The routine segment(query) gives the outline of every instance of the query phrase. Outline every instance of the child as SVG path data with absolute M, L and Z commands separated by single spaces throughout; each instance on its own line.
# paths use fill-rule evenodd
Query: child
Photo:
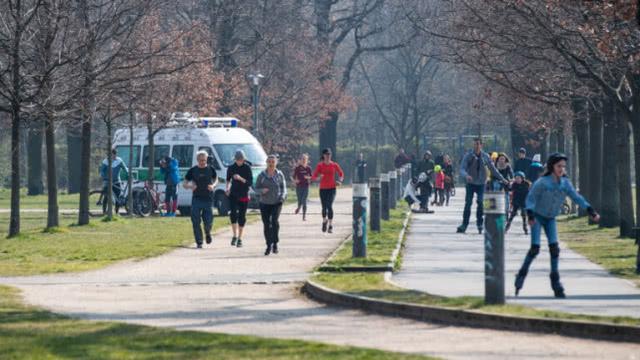
M 522 288 L 530 266 L 539 252 L 542 228 L 543 227 L 548 240 L 551 262 L 551 270 L 550 274 L 551 286 L 556 298 L 565 298 L 564 288 L 561 283 L 558 269 L 560 249 L 558 245 L 556 218 L 567 195 L 581 207 L 586 209 L 594 222 L 599 222 L 600 216 L 582 196 L 577 193 L 570 181 L 565 175 L 567 158 L 564 154 L 554 153 L 549 157 L 544 174 L 533 185 L 526 199 L 526 206 L 529 223 L 531 227 L 531 246 L 521 267 L 516 277 L 515 284 L 515 291 L 516 297 Z
M 436 192 L 435 201 L 437 206 L 442 206 L 444 203 L 445 193 L 445 175 L 440 165 L 436 165 L 434 168 L 435 176 L 435 186 Z
M 418 184 L 418 179 L 414 177 L 409 180 L 404 189 L 403 197 L 404 199 L 408 204 L 410 208 L 411 208 L 414 203 L 421 203 L 421 202 L 416 193 L 417 188 Z
M 520 209 L 523 223 L 523 229 L 525 234 L 528 234 L 526 207 L 526 199 L 529 192 L 530 184 L 525 178 L 525 174 L 521 171 L 517 171 L 515 174 L 515 179 L 512 185 L 511 204 L 511 211 L 506 225 L 505 234 L 509 229 L 513 220 Z
M 433 211 L 430 211 L 428 207 L 429 203 L 429 199 L 431 195 L 432 191 L 432 185 L 429 178 L 429 174 L 422 172 L 419 176 L 416 186 L 420 193 L 418 197 L 420 200 L 420 211 L 426 213 L 433 213 Z

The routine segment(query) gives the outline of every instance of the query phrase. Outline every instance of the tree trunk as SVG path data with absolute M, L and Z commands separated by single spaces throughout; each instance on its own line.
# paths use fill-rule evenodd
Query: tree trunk
M 589 158 L 589 130 L 587 112 L 587 102 L 583 99 L 573 99 L 572 106 L 575 117 L 574 127 L 575 131 L 577 144 L 578 170 L 578 187 L 579 191 L 582 195 L 587 196 L 590 194 L 589 185 L 590 187 L 589 166 L 590 165 Z M 579 216 L 586 216 L 586 209 L 579 209 Z
M 606 150 L 602 151 L 601 174 L 601 214 L 600 227 L 612 228 L 620 226 L 620 206 L 618 172 L 618 163 L 617 144 L 613 143 L 609 143 Z M 603 139 L 616 139 L 617 133 L 617 117 L 613 102 L 607 99 L 603 103 L 602 119 L 603 121 Z
M 114 159 L 111 152 L 112 146 L 112 123 L 110 109 L 107 110 L 105 123 L 107 132 L 107 144 L 108 174 L 108 183 L 109 185 L 107 193 L 107 212 L 106 216 L 108 221 L 111 221 L 113 218 L 113 193 L 112 189 L 114 182 L 113 173 L 112 168 Z
M 603 177 L 602 170 L 602 114 L 599 109 L 595 109 L 592 105 L 589 110 L 589 159 L 589 174 L 590 180 L 588 198 L 591 204 L 595 209 L 600 210 L 601 206 L 601 198 L 602 186 L 601 181 Z
M 57 172 L 55 152 L 55 137 L 54 120 L 51 115 L 47 115 L 45 121 L 46 154 L 47 160 L 46 168 L 47 174 L 47 196 L 48 200 L 47 215 L 47 228 L 53 228 L 59 226 L 59 212 L 57 194 L 58 190 L 57 179 Z
M 153 186 L 154 178 L 154 174 L 155 168 L 154 170 L 155 163 L 154 165 L 155 152 L 154 137 L 153 126 L 149 123 L 147 127 L 148 131 L 148 172 L 146 180 L 150 187 Z
M 43 122 L 39 119 L 33 119 L 29 126 L 27 144 L 28 181 L 27 192 L 28 195 L 40 195 L 44 193 L 42 163 L 43 128 Z
M 66 127 L 67 153 L 67 165 L 68 171 L 67 188 L 68 194 L 74 194 L 80 191 L 81 174 L 79 169 L 81 168 L 76 165 L 81 163 L 82 143 L 82 137 L 77 124 L 71 124 Z
M 89 222 L 89 212 L 90 170 L 91 147 L 92 123 L 92 114 L 86 114 L 87 116 L 83 119 L 82 126 L 81 159 L 80 166 L 81 176 L 80 187 L 79 208 L 78 225 L 87 225 Z
M 631 171 L 630 144 L 630 137 L 629 122 L 618 112 L 617 121 L 617 133 L 618 175 L 620 198 L 620 237 L 633 237 L 634 217 Z
M 20 114 L 20 106 L 16 101 L 12 105 L 12 126 L 11 147 L 12 151 L 11 158 L 11 204 L 10 223 L 8 236 L 10 237 L 18 235 L 20 231 L 20 140 Z
M 320 156 L 323 149 L 328 148 L 332 151 L 334 160 L 338 159 L 337 158 L 337 124 L 339 116 L 338 112 L 333 112 L 330 114 L 330 118 L 322 122 L 319 134 L 319 146 Z
M 135 121 L 135 115 L 133 111 L 130 111 L 129 116 L 130 116 L 129 129 L 129 134 L 130 138 L 129 141 L 129 157 L 128 161 L 129 173 L 127 179 L 128 186 L 128 190 L 127 205 L 129 210 L 127 215 L 133 215 L 133 196 L 132 187 L 133 183 L 132 170 L 134 166 L 133 163 L 134 156 L 133 152 L 134 140 L 133 140 Z

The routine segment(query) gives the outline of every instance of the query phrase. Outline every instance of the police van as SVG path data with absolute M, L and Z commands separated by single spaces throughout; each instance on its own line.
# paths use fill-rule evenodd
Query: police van
M 197 164 L 196 153 L 202 149 L 210 155 L 209 162 L 215 169 L 219 178 L 218 184 L 214 191 L 214 204 L 220 215 L 227 215 L 229 207 L 228 200 L 225 195 L 227 168 L 234 163 L 234 155 L 237 150 L 243 150 L 246 155 L 246 160 L 250 162 L 255 182 L 259 173 L 265 169 L 267 155 L 259 142 L 249 131 L 238 127 L 239 119 L 227 117 L 183 117 L 173 119 L 165 128 L 157 132 L 154 138 L 154 171 L 153 178 L 160 191 L 164 192 L 164 180 L 160 172 L 160 160 L 166 156 L 170 156 L 178 161 L 180 176 L 182 180 L 188 169 Z M 149 177 L 148 171 L 149 159 L 148 130 L 144 128 L 133 128 L 133 163 L 129 165 L 130 149 L 130 129 L 117 129 L 114 135 L 114 145 L 120 158 L 125 162 L 136 180 L 146 181 Z M 182 215 L 189 214 L 192 194 L 190 190 L 184 189 L 180 183 L 178 187 L 178 209 Z M 251 191 L 251 198 L 250 207 L 256 208 L 258 203 L 257 194 Z

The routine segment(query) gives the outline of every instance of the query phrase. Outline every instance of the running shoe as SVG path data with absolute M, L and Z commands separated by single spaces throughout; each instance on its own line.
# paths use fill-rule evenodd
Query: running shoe
M 239 237 L 237 240 L 236 246 L 239 248 L 243 247 L 242 246 L 242 241 Z
M 231 246 L 236 246 L 237 242 L 238 239 L 236 237 L 232 237 Z
M 327 222 L 325 222 L 327 221 L 323 222 L 322 227 L 322 231 L 324 234 L 327 230 Z
M 333 227 L 334 226 L 330 225 L 328 227 L 328 233 L 333 233 Z
M 211 244 L 212 242 L 212 238 L 211 234 L 207 234 L 206 237 L 206 242 L 207 244 Z

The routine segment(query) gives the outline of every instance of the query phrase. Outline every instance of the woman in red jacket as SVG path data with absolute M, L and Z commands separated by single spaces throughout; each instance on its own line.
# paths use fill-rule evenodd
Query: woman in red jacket
M 344 178 L 344 174 L 340 166 L 331 160 L 332 153 L 330 149 L 327 148 L 322 151 L 322 161 L 318 163 L 312 177 L 314 181 L 320 176 L 320 196 L 322 207 L 322 214 L 323 218 L 322 231 L 324 232 L 333 233 L 332 220 L 334 215 L 332 206 L 336 195 L 336 187 L 341 184 Z M 338 176 L 340 180 L 336 181 L 336 173 Z

